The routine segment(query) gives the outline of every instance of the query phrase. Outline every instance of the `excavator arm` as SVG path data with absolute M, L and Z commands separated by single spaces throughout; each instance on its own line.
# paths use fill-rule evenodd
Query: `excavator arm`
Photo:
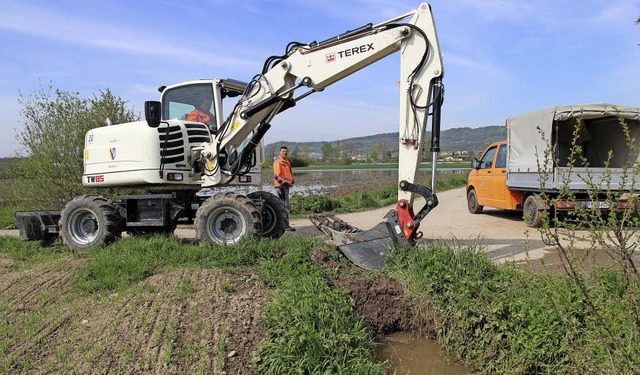
M 397 208 L 386 215 L 386 222 L 373 237 L 362 234 L 352 233 L 346 238 L 324 223 L 316 224 L 333 238 L 347 256 L 357 256 L 354 262 L 367 268 L 379 268 L 382 248 L 390 244 L 412 243 L 422 235 L 418 230 L 421 219 L 438 204 L 435 192 L 415 183 L 422 156 L 427 124 L 431 118 L 431 151 L 433 155 L 432 184 L 435 188 L 435 163 L 439 149 L 440 108 L 443 101 L 443 70 L 441 53 L 430 6 L 424 2 L 414 11 L 375 25 L 369 24 L 323 41 L 305 44 L 293 42 L 288 45 L 284 55 L 270 57 L 265 62 L 263 71 L 251 80 L 231 113 L 218 130 L 213 142 L 204 144 L 200 153 L 207 171 L 203 176 L 203 187 L 214 186 L 226 183 L 237 175 L 270 127 L 270 123 L 277 114 L 296 105 L 297 102 L 394 53 L 400 52 L 400 63 L 399 178 Z M 414 202 L 416 195 L 424 196 L 426 205 L 415 213 Z M 373 258 L 373 264 L 368 264 L 368 258 Z

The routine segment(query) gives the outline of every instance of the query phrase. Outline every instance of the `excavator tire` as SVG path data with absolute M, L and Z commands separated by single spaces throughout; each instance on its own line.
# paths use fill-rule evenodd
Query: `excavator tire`
M 114 206 L 109 200 L 102 196 L 88 195 L 84 195 L 75 198 L 66 204 L 65 208 L 62 210 L 59 224 L 60 230 L 60 235 L 64 244 L 71 249 L 79 251 L 85 251 L 91 248 L 105 246 L 114 242 L 120 238 L 123 228 L 122 224 L 123 220 Z
M 249 238 L 259 236 L 262 232 L 262 224 L 260 211 L 252 200 L 246 196 L 230 192 L 219 193 L 207 199 L 197 210 L 194 224 L 196 237 L 200 243 L 228 244 L 234 244 L 238 242 L 243 238 Z
M 275 239 L 279 238 L 283 235 L 288 224 L 288 214 L 286 211 L 284 204 L 280 198 L 273 194 L 265 191 L 257 191 L 246 195 L 260 208 L 262 219 L 262 228 L 261 237 Z

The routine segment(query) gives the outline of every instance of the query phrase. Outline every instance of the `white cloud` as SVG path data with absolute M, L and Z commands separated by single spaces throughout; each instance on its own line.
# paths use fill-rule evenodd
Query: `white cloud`
M 186 56 L 198 56 L 194 59 L 189 62 L 213 66 L 254 66 L 254 60 L 231 58 L 222 52 L 224 43 L 219 42 L 217 47 L 215 40 L 209 40 L 208 49 L 183 47 L 179 45 L 185 41 L 168 39 L 170 34 L 160 32 L 164 29 L 152 27 L 149 32 L 142 28 L 119 24 L 111 20 L 107 21 L 91 19 L 84 19 L 79 15 L 66 14 L 54 8 L 45 9 L 20 2 L 13 2 L 3 5 L 3 11 L 0 15 L 0 28 L 43 38 L 81 45 L 89 48 L 108 49 L 122 52 L 167 58 L 182 59 Z M 209 51 L 220 51 L 215 53 Z

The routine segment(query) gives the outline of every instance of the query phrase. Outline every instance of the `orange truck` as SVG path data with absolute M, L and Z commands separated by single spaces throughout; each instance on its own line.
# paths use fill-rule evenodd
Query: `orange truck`
M 479 160 L 474 157 L 467 184 L 467 201 L 469 211 L 473 214 L 481 214 L 485 206 L 501 209 L 522 211 L 524 220 L 529 227 L 539 227 L 548 211 L 558 213 L 576 210 L 576 206 L 593 207 L 604 210 L 617 209 L 587 193 L 595 185 L 606 186 L 606 190 L 637 191 L 640 187 L 629 176 L 628 167 L 640 162 L 638 152 L 629 147 L 622 123 L 626 124 L 630 138 L 640 150 L 640 108 L 605 104 L 597 104 L 558 106 L 508 118 L 506 122 L 507 140 L 491 144 L 483 153 Z M 582 153 L 580 160 L 586 160 L 585 166 L 571 159 L 571 143 L 580 145 Z M 568 189 L 576 199 L 570 201 L 556 199 L 562 189 Z M 556 206 L 550 208 L 547 202 L 554 201 Z M 544 200 L 541 195 L 543 191 L 550 200 Z

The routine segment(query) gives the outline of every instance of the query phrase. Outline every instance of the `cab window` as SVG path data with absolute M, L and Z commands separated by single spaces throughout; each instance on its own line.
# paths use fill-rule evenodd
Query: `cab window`
M 493 147 L 489 149 L 488 149 L 485 153 L 480 161 L 479 165 L 480 169 L 488 169 L 492 168 L 493 162 L 497 147 Z
M 163 119 L 168 120 L 166 119 L 184 120 L 188 114 L 196 108 L 203 98 L 209 98 L 213 99 L 212 85 L 208 83 L 206 84 L 197 84 L 178 87 L 164 93 L 162 106 L 163 114 Z
M 507 153 L 507 146 L 502 144 L 499 148 L 495 167 L 498 168 L 506 168 Z

